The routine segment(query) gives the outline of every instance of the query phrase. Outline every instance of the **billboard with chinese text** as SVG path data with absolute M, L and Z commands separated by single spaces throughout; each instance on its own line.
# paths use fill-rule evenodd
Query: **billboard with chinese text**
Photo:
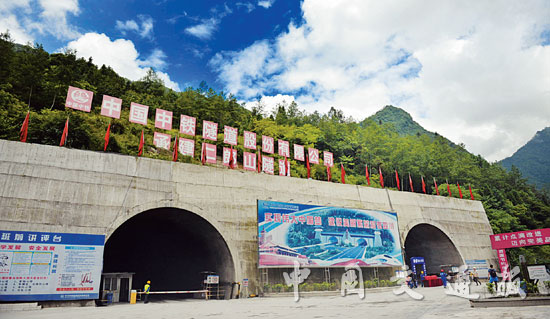
M 0 230 L 0 301 L 24 301 L 97 299 L 99 295 L 99 287 L 102 269 L 105 235 L 99 235 L 13 231 L 6 231 Z
M 294 261 L 298 261 L 302 266 L 315 267 L 343 267 L 353 264 L 367 267 L 402 266 L 403 261 L 396 213 L 381 211 L 287 203 L 258 200 L 258 209 L 259 267 L 293 267 Z

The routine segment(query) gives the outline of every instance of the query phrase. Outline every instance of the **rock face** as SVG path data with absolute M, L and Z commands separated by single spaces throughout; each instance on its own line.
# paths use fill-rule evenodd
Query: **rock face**
M 199 264 L 207 259 L 211 269 L 220 274 L 220 281 L 228 283 L 249 278 L 249 293 L 260 290 L 257 247 L 257 200 L 264 200 L 392 211 L 398 214 L 401 245 L 421 241 L 425 251 L 421 251 L 427 261 L 451 254 L 449 249 L 456 250 L 454 263 L 471 259 L 486 259 L 491 263 L 497 262 L 490 244 L 491 228 L 481 202 L 359 186 L 277 176 L 151 159 L 0 140 L 0 228 L 6 230 L 44 231 L 74 233 L 103 234 L 107 236 L 105 264 L 120 268 L 115 271 L 134 271 L 125 267 L 124 261 L 112 264 L 109 259 L 127 253 L 129 257 L 140 253 L 139 238 L 157 248 L 149 251 L 140 262 L 147 270 L 154 266 L 159 281 L 166 280 L 160 276 L 175 270 L 182 277 L 196 277 L 196 275 L 181 275 L 182 270 L 172 269 L 169 265 Z M 431 236 L 420 236 L 422 225 L 427 225 L 446 242 L 432 242 Z M 405 247 L 411 254 L 419 252 L 417 247 Z M 143 232 L 132 226 L 140 223 L 145 227 Z M 118 245 L 122 240 L 128 241 L 129 245 Z M 185 271 L 193 272 L 201 270 L 196 267 Z M 118 251 L 108 253 L 114 246 Z
M 550 127 L 548 127 L 536 133 L 534 137 L 527 143 L 516 151 L 512 156 L 501 161 L 502 165 L 506 168 L 510 170 L 513 166 L 517 167 L 524 177 L 541 189 L 546 189 L 550 192 Z

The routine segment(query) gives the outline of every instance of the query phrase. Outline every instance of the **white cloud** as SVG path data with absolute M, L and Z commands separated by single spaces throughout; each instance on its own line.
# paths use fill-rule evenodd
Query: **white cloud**
M 142 25 L 140 35 L 143 37 L 148 37 L 152 36 L 153 26 L 153 19 L 150 17 L 144 17 L 142 20 Z
M 274 40 L 259 41 L 240 51 L 219 53 L 210 61 L 227 91 L 244 100 L 253 101 L 262 95 L 275 96 L 279 94 L 293 95 L 300 106 L 309 111 L 318 110 L 325 113 L 332 106 L 343 109 L 346 114 L 360 120 L 374 113 L 387 103 L 406 109 L 422 125 L 447 137 L 457 143 L 463 142 L 470 151 L 481 154 L 490 160 L 497 160 L 510 155 L 542 128 L 550 124 L 550 44 L 542 45 L 541 34 L 549 32 L 550 3 L 546 1 L 510 2 L 505 4 L 491 1 L 479 1 L 467 5 L 452 2 L 430 1 L 421 3 L 414 1 L 324 1 L 304 0 L 302 6 L 304 23 L 298 27 L 292 24 Z
M 270 48 L 266 40 L 255 43 L 251 46 L 237 53 L 218 53 L 210 60 L 209 64 L 219 71 L 223 75 L 223 79 L 226 83 L 227 91 L 237 93 L 247 99 L 254 98 L 262 94 L 261 89 L 254 86 L 253 84 L 262 80 L 258 76 L 267 73 L 261 69 L 265 67 L 265 61 L 269 56 Z
M 27 33 L 25 29 L 20 25 L 15 15 L 8 15 L 4 16 L 0 14 L 0 33 L 8 31 L 11 37 L 14 41 L 18 43 L 22 43 L 33 42 L 34 40 L 33 36 Z
M 247 12 L 248 13 L 252 12 L 255 8 L 254 4 L 250 2 L 237 2 L 235 5 L 238 7 L 242 7 L 246 8 Z
M 266 9 L 268 9 L 274 4 L 275 0 L 259 0 L 258 2 L 258 6 L 260 6 Z
M 181 90 L 178 83 L 171 80 L 168 74 L 164 72 L 156 71 L 158 77 L 162 80 L 163 80 L 165 86 L 174 90 L 175 91 L 181 91 Z
M 18 8 L 22 8 L 26 10 L 30 10 L 30 0 L 4 0 L 0 1 L 0 12 L 7 12 L 14 9 Z
M 129 31 L 135 32 L 143 38 L 152 38 L 153 34 L 153 25 L 154 27 L 153 19 L 149 16 L 139 15 L 138 17 L 140 21 L 141 26 L 135 20 L 131 20 L 123 21 L 117 20 L 116 23 L 115 28 L 121 32 L 124 36 Z
M 139 27 L 137 23 L 133 20 L 128 20 L 124 22 L 118 20 L 117 19 L 115 28 L 120 31 L 125 35 L 126 33 L 126 31 L 135 31 L 135 32 L 139 31 Z
M 132 41 L 124 39 L 117 39 L 113 41 L 105 34 L 91 33 L 86 33 L 79 38 L 66 44 L 68 49 L 72 49 L 77 51 L 77 56 L 87 59 L 91 56 L 95 65 L 100 66 L 104 64 L 110 66 L 120 75 L 134 81 L 139 79 L 145 76 L 147 69 L 152 67 L 158 70 L 163 70 L 167 65 L 165 60 L 166 56 L 160 49 L 155 49 L 150 56 L 142 60 Z M 158 76 L 164 81 L 166 86 L 179 92 L 180 89 L 178 84 L 170 79 L 169 75 L 165 72 L 157 71 Z
M 217 27 L 220 22 L 220 20 L 216 18 L 212 18 L 204 20 L 200 24 L 186 28 L 185 32 L 198 38 L 202 40 L 207 40 L 211 38 L 213 34 L 217 29 Z
M 43 10 L 40 14 L 42 20 L 30 25 L 42 32 L 48 32 L 60 39 L 73 39 L 81 35 L 74 27 L 67 22 L 67 16 L 69 13 L 76 16 L 80 13 L 80 10 L 78 0 L 38 0 L 39 4 Z
M 202 40 L 207 40 L 211 39 L 215 31 L 217 31 L 219 25 L 224 17 L 234 12 L 226 5 L 228 4 L 224 4 L 223 8 L 219 9 L 218 7 L 214 7 L 210 9 L 212 17 L 207 19 L 202 19 L 200 24 L 185 28 L 185 32 Z
M 150 56 L 144 61 L 144 64 L 152 67 L 159 70 L 164 70 L 167 65 L 166 61 L 165 60 L 167 56 L 166 55 L 163 51 L 157 48 L 158 49 L 154 49 Z
M 272 112 L 276 110 L 278 105 L 282 105 L 287 106 L 294 102 L 294 96 L 278 94 L 274 96 L 263 96 L 257 101 L 242 102 L 246 108 L 250 110 L 254 107 L 258 105 L 258 101 L 264 108 L 263 113 L 268 115 L 272 113 Z
M 12 36 L 17 42 L 23 42 L 32 41 L 36 32 L 43 34 L 50 34 L 60 40 L 74 39 L 80 35 L 76 28 L 68 22 L 69 15 L 78 15 L 80 11 L 78 0 L 38 0 L 34 1 L 26 0 L 2 0 L 0 3 L 0 30 L 9 29 Z

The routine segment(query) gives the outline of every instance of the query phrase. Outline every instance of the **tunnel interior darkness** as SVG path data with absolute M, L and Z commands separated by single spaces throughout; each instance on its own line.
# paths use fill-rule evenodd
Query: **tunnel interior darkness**
M 428 274 L 439 274 L 443 265 L 462 266 L 463 262 L 459 252 L 449 238 L 440 230 L 436 227 L 428 224 L 420 224 L 413 227 L 408 233 L 405 242 L 406 263 L 410 265 L 410 257 L 424 257 L 426 265 L 426 270 Z
M 124 222 L 109 238 L 105 246 L 103 272 L 134 272 L 132 289 L 143 289 L 143 285 L 147 280 L 151 280 L 151 291 L 197 290 L 202 289 L 203 271 L 209 271 L 217 273 L 220 277 L 220 286 L 234 281 L 234 266 L 230 252 L 224 240 L 217 230 L 208 222 L 200 216 L 184 210 L 172 208 L 158 208 L 141 213 Z

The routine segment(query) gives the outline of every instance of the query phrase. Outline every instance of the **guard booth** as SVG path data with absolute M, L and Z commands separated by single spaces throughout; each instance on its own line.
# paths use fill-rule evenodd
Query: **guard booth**
M 125 273 L 102 273 L 101 290 L 101 300 L 107 300 L 112 303 L 119 302 L 129 302 L 132 284 L 132 278 L 135 273 L 123 272 Z
M 205 299 L 222 299 L 225 294 L 224 288 L 220 289 L 220 285 L 219 276 L 217 273 L 209 271 L 204 271 L 200 273 L 203 275 L 203 288 L 201 288 L 205 291 Z

